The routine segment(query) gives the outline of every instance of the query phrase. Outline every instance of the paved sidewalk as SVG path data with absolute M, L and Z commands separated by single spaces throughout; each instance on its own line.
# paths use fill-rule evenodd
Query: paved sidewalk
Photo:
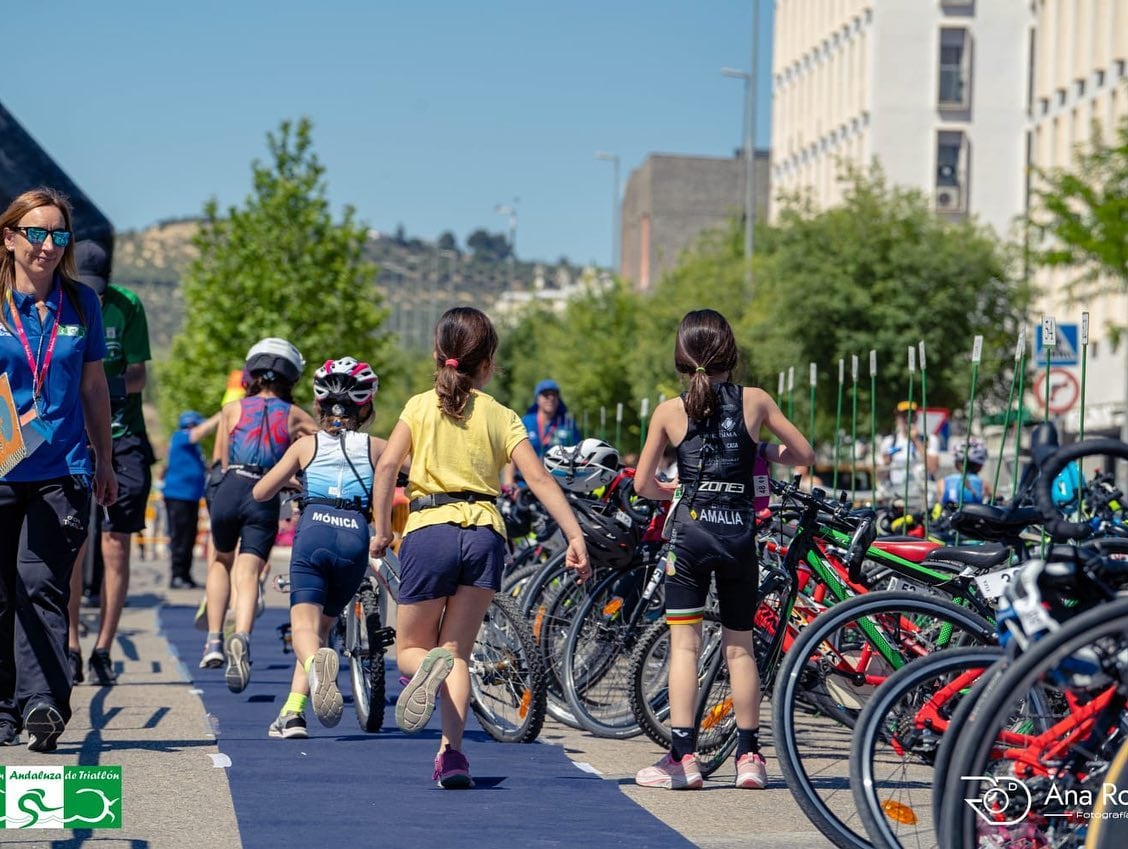
M 111 689 L 79 684 L 72 697 L 74 716 L 55 754 L 36 754 L 21 746 L 0 749 L 4 765 L 122 765 L 124 826 L 121 831 L 0 830 L 0 843 L 22 849 L 62 849 L 69 846 L 103 849 L 240 849 L 242 845 L 225 770 L 216 743 L 216 732 L 190 679 L 199 657 L 179 658 L 159 630 L 158 609 L 163 604 L 196 605 L 203 590 L 167 590 L 168 559 L 140 560 L 136 551 L 129 600 L 112 655 L 120 674 L 120 683 Z M 602 740 L 549 721 L 540 740 L 562 746 L 571 758 L 621 785 L 622 792 L 704 849 L 780 849 L 830 846 L 800 812 L 775 771 L 767 791 L 734 791 L 731 766 L 708 780 L 705 792 L 675 793 L 638 788 L 633 783 L 634 772 L 661 756 L 656 747 L 643 737 L 622 741 Z M 273 558 L 275 574 L 285 571 L 289 549 L 279 549 Z M 266 600 L 270 606 L 286 606 L 288 597 L 268 587 Z M 83 639 L 84 655 L 88 657 L 94 639 L 92 634 Z M 82 610 L 83 621 L 95 625 L 94 611 Z M 202 584 L 204 565 L 197 560 L 195 574 Z M 530 831 L 536 829 L 536 813 L 530 810 Z

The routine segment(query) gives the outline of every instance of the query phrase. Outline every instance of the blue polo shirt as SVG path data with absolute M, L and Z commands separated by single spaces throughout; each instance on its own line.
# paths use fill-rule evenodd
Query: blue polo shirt
M 85 426 L 80 391 L 83 368 L 86 363 L 102 361 L 106 353 L 100 302 L 94 290 L 84 285 L 76 284 L 85 324 L 70 295 L 63 292 L 61 315 L 57 315 L 60 284 L 57 278 L 47 298 L 48 316 L 41 324 L 34 297 L 12 290 L 13 299 L 33 354 L 41 367 L 55 322 L 59 321 L 59 332 L 41 396 L 41 416 L 55 429 L 52 441 L 43 445 L 0 480 L 7 482 L 41 481 L 76 474 L 89 476 L 92 470 L 86 447 Z M 21 414 L 31 408 L 33 401 L 33 377 L 24 348 L 16 332 L 7 298 L 0 304 L 7 327 L 0 323 L 0 367 L 8 375 L 16 407 Z

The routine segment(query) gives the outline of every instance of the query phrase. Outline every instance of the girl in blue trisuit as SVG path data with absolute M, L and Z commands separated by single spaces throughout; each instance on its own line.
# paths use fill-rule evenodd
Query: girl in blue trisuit
M 292 641 L 297 661 L 288 698 L 268 731 L 270 737 L 303 738 L 308 736 L 304 710 L 310 699 L 315 716 L 327 727 L 335 726 L 341 718 L 343 699 L 335 681 L 340 663 L 335 650 L 324 646 L 329 629 L 356 592 L 367 570 L 374 464 L 387 443 L 359 430 L 373 418 L 372 400 L 378 386 L 378 377 L 368 364 L 346 357 L 327 361 L 314 375 L 314 395 L 320 430 L 293 443 L 276 465 L 255 484 L 251 493 L 258 502 L 271 500 L 297 475 L 301 475 L 301 514 L 295 535 L 289 571 Z

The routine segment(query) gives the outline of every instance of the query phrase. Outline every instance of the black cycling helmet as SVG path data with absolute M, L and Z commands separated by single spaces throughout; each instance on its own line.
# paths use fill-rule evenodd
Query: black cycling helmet
M 641 527 L 628 520 L 624 523 L 613 515 L 602 511 L 614 508 L 603 502 L 574 498 L 571 503 L 584 536 L 590 563 L 595 568 L 621 569 L 629 566 L 634 557 L 641 533 Z

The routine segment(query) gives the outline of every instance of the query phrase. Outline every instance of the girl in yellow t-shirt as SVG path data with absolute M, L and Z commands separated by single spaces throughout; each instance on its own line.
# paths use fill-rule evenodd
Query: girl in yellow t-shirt
M 411 509 L 399 551 L 401 575 L 397 621 L 396 655 L 400 673 L 412 677 L 397 701 L 396 722 L 404 732 L 421 731 L 433 712 L 436 694 L 441 694 L 442 736 L 432 778 L 449 790 L 474 786 L 461 747 L 469 704 L 468 655 L 494 593 L 500 588 L 505 550 L 505 525 L 495 503 L 502 469 L 512 461 L 568 539 L 566 562 L 581 582 L 591 575 L 583 535 L 564 494 L 538 460 L 519 416 L 481 391 L 493 375 L 498 338 L 490 319 L 478 309 L 464 307 L 447 310 L 436 325 L 434 355 L 437 367 L 434 389 L 408 400 L 375 470 L 373 556 L 381 557 L 393 539 L 391 512 L 397 470 L 411 457 L 407 493 Z

